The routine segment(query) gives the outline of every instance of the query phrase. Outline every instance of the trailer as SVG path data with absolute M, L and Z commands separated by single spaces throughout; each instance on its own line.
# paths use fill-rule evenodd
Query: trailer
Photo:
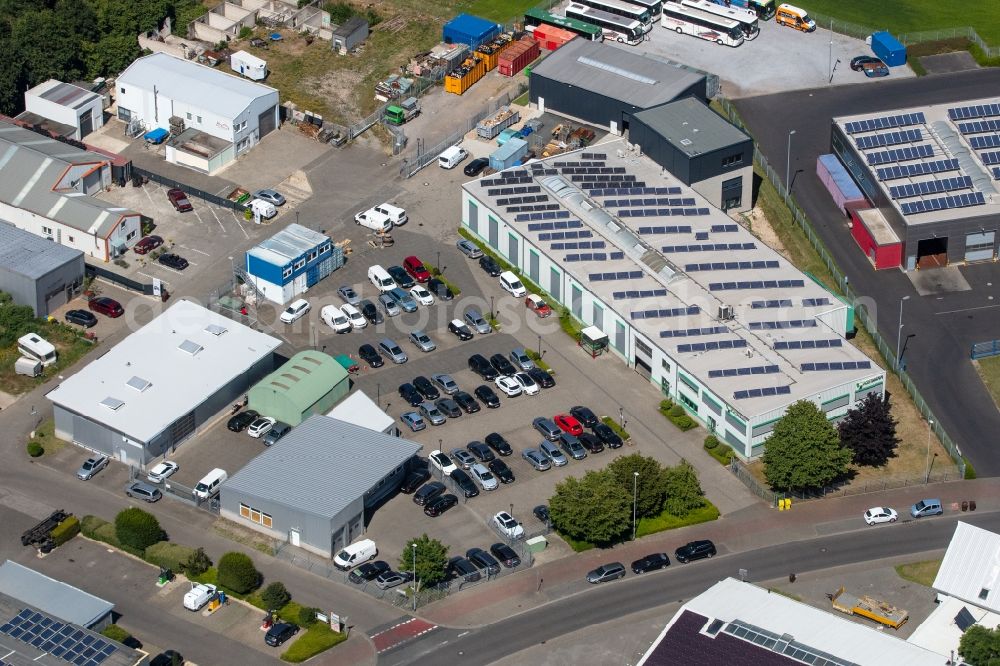
M 837 592 L 828 596 L 831 600 L 833 607 L 838 610 L 849 615 L 858 615 L 872 620 L 886 626 L 897 629 L 908 620 L 908 611 L 897 608 L 886 602 L 875 599 L 866 595 L 856 596 L 846 591 L 842 585 Z
M 717 4 L 728 7 L 733 6 L 744 8 L 754 11 L 760 20 L 765 21 L 769 20 L 776 15 L 776 5 L 774 0 L 710 0 Z
M 231 54 L 230 59 L 230 66 L 232 70 L 252 80 L 259 81 L 265 79 L 267 75 L 267 65 L 266 61 L 244 51 L 238 51 Z
M 520 112 L 511 108 L 510 106 L 504 106 L 494 114 L 481 121 L 477 125 L 477 136 L 486 139 L 491 139 L 497 136 L 500 132 L 516 123 L 520 121 Z
M 51 531 L 69 516 L 66 512 L 60 509 L 55 511 L 30 529 L 24 532 L 21 537 L 21 542 L 23 546 L 33 545 L 38 546 L 43 546 L 47 544 L 51 544 Z

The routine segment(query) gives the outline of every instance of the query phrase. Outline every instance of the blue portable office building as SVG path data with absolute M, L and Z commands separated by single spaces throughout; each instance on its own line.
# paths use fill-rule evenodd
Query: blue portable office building
M 467 44 L 472 51 L 482 44 L 491 40 L 500 33 L 500 25 L 478 17 L 466 14 L 460 14 L 444 25 L 442 33 L 443 39 L 446 43 L 461 44 Z
M 278 233 L 249 250 L 246 254 L 245 272 L 248 278 L 267 299 L 280 304 L 288 303 L 344 264 L 343 250 L 332 244 L 331 239 L 323 234 L 294 223 Z

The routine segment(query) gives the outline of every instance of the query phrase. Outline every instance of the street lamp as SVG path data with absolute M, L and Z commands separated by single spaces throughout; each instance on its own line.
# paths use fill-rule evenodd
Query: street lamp
M 623 409 L 620 405 L 619 408 L 619 422 L 622 428 L 624 429 L 624 413 Z
M 927 453 L 926 457 L 927 461 L 926 463 L 925 484 L 929 482 L 930 466 L 930 461 L 931 433 L 933 428 L 934 422 L 933 420 L 928 420 L 927 437 Z
M 539 333 L 538 338 L 538 354 L 540 360 L 542 355 L 541 345 L 542 341 L 542 337 Z
M 796 130 L 791 130 L 788 134 L 787 140 L 786 161 L 786 180 L 785 178 L 786 193 L 790 193 L 790 160 L 791 138 L 796 132 Z
M 436 253 L 436 260 L 435 267 L 439 270 L 437 271 L 441 272 L 440 257 L 440 252 L 439 249 Z
M 377 383 L 377 404 L 381 409 L 380 401 L 381 387 L 380 383 Z
M 493 319 L 494 317 L 494 299 L 495 297 L 491 295 L 490 298 L 490 318 Z
M 417 545 L 415 542 L 411 544 L 412 548 L 413 579 L 412 590 L 412 607 L 413 611 L 416 611 L 416 595 L 417 589 L 416 566 L 416 557 Z
M 907 295 L 901 298 L 899 304 L 899 316 L 897 336 L 896 361 L 897 367 L 901 359 L 902 354 L 901 345 L 902 336 L 901 336 L 903 325 L 902 321 L 903 309 L 903 303 L 911 297 Z
M 636 536 L 636 525 L 637 503 L 637 482 L 639 475 L 638 471 L 634 472 L 633 471 L 634 479 L 633 506 L 633 531 L 632 540 L 635 540 Z

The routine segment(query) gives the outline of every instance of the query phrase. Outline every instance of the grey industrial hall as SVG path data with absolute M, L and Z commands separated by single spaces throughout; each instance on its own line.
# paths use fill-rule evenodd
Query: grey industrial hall
M 422 447 L 418 443 L 321 415 L 313 415 L 259 455 L 223 484 L 220 495 L 222 516 L 292 545 L 326 557 L 357 539 L 364 533 L 370 511 L 398 488 L 407 470 L 408 463 Z
M 44 317 L 70 300 L 82 287 L 84 277 L 85 265 L 83 252 L 54 242 L 0 221 L 0 290 L 11 295 L 15 303 L 31 307 L 36 317 Z

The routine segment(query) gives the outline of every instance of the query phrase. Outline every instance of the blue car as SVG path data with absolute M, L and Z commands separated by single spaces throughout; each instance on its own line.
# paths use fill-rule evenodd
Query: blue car
M 410 294 L 399 287 L 396 287 L 388 292 L 388 296 L 405 312 L 415 312 L 417 309 L 417 303 Z
M 419 413 L 413 411 L 409 411 L 401 415 L 401 421 L 409 427 L 414 432 L 420 431 L 426 428 L 426 423 Z

